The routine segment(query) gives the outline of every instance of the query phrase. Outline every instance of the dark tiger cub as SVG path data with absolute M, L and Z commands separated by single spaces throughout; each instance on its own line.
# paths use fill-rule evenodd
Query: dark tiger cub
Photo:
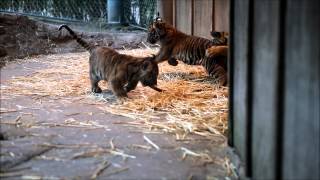
M 162 91 L 156 87 L 157 83 L 157 78 L 159 71 L 157 63 L 155 61 L 155 56 L 151 57 L 145 57 L 143 58 L 120 54 L 114 50 L 107 47 L 94 46 L 86 42 L 75 34 L 67 25 L 62 25 L 59 29 L 65 28 L 79 44 L 89 51 L 90 53 L 89 63 L 90 67 L 90 74 L 91 86 L 92 92 L 101 93 L 102 91 L 98 84 L 99 80 L 106 80 L 108 83 L 108 85 L 117 97 L 127 97 L 127 92 L 135 89 L 139 81 L 141 82 L 143 86 L 148 86 L 158 91 Z
M 168 60 L 169 64 L 174 66 L 178 64 L 177 59 L 178 59 L 189 65 L 203 65 L 206 69 L 207 73 L 211 76 L 215 76 L 215 69 L 219 66 L 224 69 L 225 72 L 227 72 L 226 66 L 221 66 L 227 64 L 227 57 L 218 55 L 207 57 L 206 54 L 206 49 L 207 49 L 213 46 L 222 45 L 210 40 L 200 37 L 192 36 L 188 35 L 179 31 L 170 25 L 164 22 L 158 17 L 151 25 L 148 31 L 147 41 L 153 44 L 159 41 L 161 47 L 160 48 L 159 52 L 156 56 L 156 62 L 162 62 Z M 214 58 L 218 56 L 220 58 Z
M 227 62 L 224 60 L 228 58 L 228 46 L 212 46 L 206 50 L 206 58 L 210 59 L 214 59 L 217 63 L 213 63 L 213 64 L 209 61 L 203 61 L 203 64 L 202 64 L 209 73 L 210 76 L 215 77 L 220 84 L 224 86 L 227 85 Z

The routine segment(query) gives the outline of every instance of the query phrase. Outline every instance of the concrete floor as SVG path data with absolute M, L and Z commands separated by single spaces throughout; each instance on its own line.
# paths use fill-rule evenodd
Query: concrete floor
M 189 136 L 188 140 L 182 141 L 177 141 L 175 135 L 169 134 L 147 132 L 137 128 L 125 126 L 118 123 L 132 121 L 132 119 L 107 113 L 99 109 L 99 105 L 83 103 L 74 97 L 51 98 L 53 97 L 14 96 L 10 99 L 10 94 L 1 93 L 1 149 L 1 174 L 0 179 L 33 179 L 37 178 L 50 179 L 89 179 L 103 165 L 110 164 L 97 175 L 97 179 L 222 179 L 231 178 L 230 169 L 226 167 L 227 157 L 226 138 L 219 136 L 209 139 L 194 135 Z M 26 76 L 32 74 L 35 70 L 43 68 L 40 62 L 23 62 L 21 63 L 12 63 L 1 69 L 1 86 L 6 85 L 7 81 L 16 76 Z M 69 117 L 85 123 L 87 119 L 93 121 L 102 126 L 97 128 L 61 126 Z M 181 147 L 197 152 L 204 152 L 210 156 L 213 161 L 207 162 L 199 157 L 189 156 L 182 160 L 183 152 Z M 116 152 L 122 152 L 130 156 L 126 158 L 111 152 L 112 146 L 110 140 L 112 141 Z M 147 137 L 160 147 L 159 151 L 145 141 L 143 136 Z

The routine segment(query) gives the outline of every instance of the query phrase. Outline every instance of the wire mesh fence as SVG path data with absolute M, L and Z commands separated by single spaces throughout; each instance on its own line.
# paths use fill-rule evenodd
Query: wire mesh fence
M 156 0 L 80 0 L 82 1 L 76 0 L 0 0 L 0 12 L 17 13 L 25 15 L 40 17 L 44 18 L 61 20 L 73 22 L 73 21 L 80 22 L 87 22 L 94 23 L 94 22 L 110 24 L 120 24 L 127 25 L 131 24 L 146 28 L 155 16 L 156 14 Z

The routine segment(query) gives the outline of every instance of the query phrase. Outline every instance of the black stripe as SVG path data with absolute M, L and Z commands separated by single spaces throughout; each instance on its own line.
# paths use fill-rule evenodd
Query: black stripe
M 249 0 L 249 9 L 248 36 L 248 58 L 247 71 L 248 69 L 247 76 L 248 83 L 247 90 L 247 98 L 248 96 L 247 105 L 247 113 L 248 117 L 246 127 L 247 131 L 246 138 L 246 168 L 246 175 L 249 177 L 253 176 L 252 175 L 252 150 L 253 146 L 252 141 L 252 131 L 253 124 L 252 126 L 253 105 L 253 92 L 254 94 L 253 87 L 253 54 L 254 52 L 252 51 L 253 47 L 253 34 L 254 28 L 253 30 L 254 18 L 254 0 Z
M 279 43 L 279 52 L 278 63 L 279 61 L 278 68 L 278 75 L 277 90 L 278 94 L 277 101 L 277 120 L 276 133 L 277 133 L 275 141 L 276 143 L 276 159 L 275 163 L 276 175 L 276 179 L 282 179 L 283 173 L 283 139 L 284 109 L 285 96 L 284 91 L 285 87 L 284 78 L 285 67 L 284 63 L 285 59 L 285 35 L 286 29 L 285 22 L 287 9 L 286 6 L 286 1 L 281 1 L 279 11 L 280 11 L 280 15 L 279 28 L 280 26 L 279 35 L 280 38 Z

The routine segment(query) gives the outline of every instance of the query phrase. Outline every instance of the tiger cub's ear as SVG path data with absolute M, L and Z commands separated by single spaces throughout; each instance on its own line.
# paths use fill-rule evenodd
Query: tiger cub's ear
M 158 60 L 157 62 L 156 58 L 157 60 L 157 56 L 155 54 L 151 54 L 151 57 L 149 57 L 149 60 L 156 63 L 157 64 L 159 64 L 161 62 L 163 62 Z
M 221 33 L 216 31 L 211 31 L 210 33 L 213 38 L 221 38 Z
M 162 22 L 162 17 L 161 19 L 160 14 L 161 13 L 157 12 L 157 17 L 155 18 L 155 22 Z
M 151 54 L 151 57 L 150 57 L 152 61 L 155 61 L 156 55 L 155 54 Z

